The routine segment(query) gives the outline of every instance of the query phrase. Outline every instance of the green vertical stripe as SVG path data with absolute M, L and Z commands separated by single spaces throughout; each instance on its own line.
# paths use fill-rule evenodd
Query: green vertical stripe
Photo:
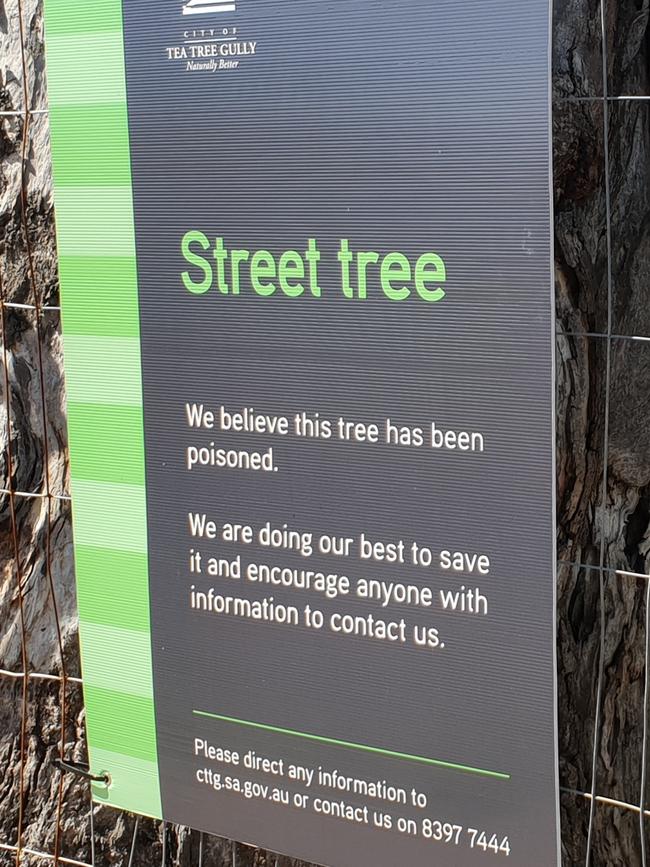
M 76 34 L 97 34 L 103 32 L 116 32 L 120 35 L 122 26 L 121 17 L 121 0 L 95 0 L 91 3 L 86 0 L 46 0 L 46 23 L 48 40 L 54 36 Z
M 160 818 L 162 814 L 158 771 L 152 671 L 138 294 L 124 60 L 121 0 L 45 0 L 46 43 L 59 270 L 61 286 L 69 420 L 76 567 L 81 628 L 80 633 L 90 759 L 93 772 L 110 774 L 110 787 L 93 786 L 93 796 L 98 802 Z
M 79 617 L 83 622 L 109 625 L 120 624 L 125 628 L 150 634 L 150 619 L 148 587 L 142 582 L 142 575 L 147 573 L 147 554 L 83 545 L 77 542 L 75 546 L 75 557 L 78 579 L 77 586 Z
M 144 486 L 145 478 L 143 455 L 141 450 L 132 451 L 132 443 L 143 439 L 142 413 L 139 407 L 80 404 L 68 400 L 68 432 L 76 444 L 74 462 L 74 475 L 76 480 L 93 480 L 105 482 L 120 483 L 126 478 L 136 484 Z
M 47 36 L 48 100 L 50 106 L 56 109 L 62 106 L 115 104 L 120 102 L 126 105 L 124 62 L 121 32 L 104 32 L 97 34 L 86 32 L 70 35 L 57 35 Z M 56 4 L 57 0 L 49 0 L 49 5 Z
M 137 485 L 120 484 L 83 480 L 74 478 L 74 464 L 72 484 L 75 541 L 79 544 L 106 548 L 118 551 L 124 551 L 147 554 L 146 518 L 146 501 L 145 488 Z M 76 448 L 75 442 L 70 449 L 73 454 Z
M 66 338 L 72 335 L 89 336 L 134 337 L 139 339 L 139 311 L 133 297 L 133 288 L 136 284 L 137 276 L 135 256 L 59 256 L 59 276 L 65 295 L 65 332 Z
M 68 399 L 76 403 L 140 407 L 142 403 L 139 338 L 135 338 L 69 334 L 64 331 L 64 346 L 67 375 L 66 379 Z M 100 444 L 89 443 L 93 448 Z
M 91 788 L 94 800 L 133 813 L 138 813 L 155 818 L 160 818 L 160 800 L 157 793 L 159 787 L 157 762 L 140 759 L 95 746 L 92 753 L 94 766 L 99 774 L 109 773 L 112 781 L 110 788 L 94 784 Z
M 151 762 L 156 762 L 157 758 L 154 741 L 149 737 L 149 729 L 154 723 L 154 713 L 153 698 L 133 695 L 116 690 L 104 689 L 84 683 L 84 695 L 88 717 L 88 726 L 90 741 L 114 752 Z M 82 648 L 84 639 L 82 628 L 81 634 Z
M 108 692 L 115 691 L 114 673 L 116 669 L 129 674 L 120 681 L 120 695 L 124 694 L 152 700 L 152 677 L 150 651 L 150 636 L 146 633 L 115 626 L 81 621 L 81 633 L 85 656 L 86 672 L 84 684 Z
M 123 103 L 96 106 L 92 105 L 57 107 L 50 108 L 50 120 L 56 131 L 56 144 L 59 154 L 57 166 L 57 183 L 62 186 L 86 186 L 100 185 L 121 187 L 130 185 L 127 109 Z
M 55 197 L 58 251 L 60 256 L 86 256 L 127 257 L 135 255 L 135 247 L 132 208 L 132 191 L 130 186 L 107 186 L 101 183 L 84 187 L 58 185 L 59 174 L 65 175 L 65 167 L 60 173 L 57 162 L 55 169 Z

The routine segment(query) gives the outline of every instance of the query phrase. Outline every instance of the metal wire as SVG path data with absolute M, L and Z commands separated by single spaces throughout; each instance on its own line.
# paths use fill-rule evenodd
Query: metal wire
M 46 578 L 49 590 L 61 673 L 60 690 L 60 726 L 59 757 L 62 763 L 65 759 L 65 745 L 67 716 L 66 671 L 64 648 L 56 591 L 52 575 L 51 539 L 50 460 L 48 437 L 48 417 L 43 359 L 43 340 L 41 316 L 41 300 L 38 289 L 28 219 L 28 154 L 31 114 L 26 111 L 23 121 L 23 131 L 21 151 L 21 182 L 20 187 L 21 217 L 27 260 L 29 283 L 35 311 L 40 404 L 43 436 L 43 462 L 45 478 L 45 492 L 47 499 L 46 514 L 45 561 Z M 22 76 L 23 106 L 31 105 L 23 7 L 23 0 L 17 0 Z M 63 771 L 59 773 L 54 844 L 54 865 L 59 865 L 64 783 Z M 21 856 L 17 853 L 17 864 Z
M 167 859 L 167 823 L 163 821 L 162 826 L 162 846 L 161 867 L 166 867 Z
M 646 660 L 643 711 L 643 735 L 641 761 L 641 777 L 639 797 L 639 827 L 642 861 L 642 867 L 647 867 L 647 859 L 645 835 L 645 812 L 644 808 L 645 800 L 647 753 L 648 711 L 650 673 L 648 663 L 650 656 L 650 581 L 647 582 L 645 596 L 645 627 L 646 631 L 645 640 L 645 656 Z
M 71 865 L 74 867 L 94 867 L 84 862 L 62 856 L 59 856 L 56 862 L 53 854 L 42 852 L 29 847 L 19 846 L 14 846 L 7 844 L 0 843 L 0 850 L 15 853 L 16 857 L 16 863 L 20 863 L 18 859 L 23 855 L 27 855 L 40 860 L 62 864 Z
M 95 839 L 94 816 L 94 804 L 91 791 L 89 791 L 89 826 L 90 836 L 91 858 L 91 863 L 92 867 L 95 867 L 95 863 L 96 859 L 95 854 Z
M 605 563 L 606 549 L 605 519 L 608 509 L 609 414 L 610 414 L 612 328 L 613 307 L 612 288 L 611 188 L 610 181 L 609 146 L 609 81 L 605 0 L 600 1 L 601 58 L 602 62 L 603 112 L 603 142 L 605 189 L 607 272 L 607 334 L 604 421 L 603 464 L 600 518 L 601 522 L 601 533 L 599 557 L 599 602 L 600 606 L 599 619 L 599 653 L 591 773 L 591 792 L 586 857 L 586 867 L 590 867 L 592 854 L 595 811 L 602 708 L 605 654 L 606 649 L 605 638 L 605 581 L 603 568 Z
M 19 679 L 26 678 L 30 680 L 47 680 L 57 682 L 61 682 L 63 679 L 58 675 L 33 672 L 27 672 L 26 674 L 22 672 L 17 672 L 0 669 L 0 677 L 5 677 L 15 679 Z M 77 677 L 67 676 L 66 679 L 66 683 L 81 684 L 83 679 Z
M 27 641 L 25 621 L 22 568 L 17 523 L 15 497 L 11 490 L 14 480 L 11 419 L 11 388 L 8 370 L 9 365 L 8 356 L 6 316 L 3 279 L 0 272 L 0 322 L 3 351 L 3 364 L 6 420 L 7 460 L 7 474 L 10 487 L 8 492 L 11 532 L 14 556 L 14 568 L 16 580 L 19 611 L 19 621 L 21 637 L 22 689 L 20 739 L 18 824 L 17 831 L 16 858 L 16 867 L 20 865 L 21 858 L 25 792 L 24 782 L 27 714 L 27 695 L 29 671 L 27 653 Z
M 132 840 L 129 858 L 128 867 L 132 867 L 133 861 L 135 855 L 136 847 L 136 842 L 137 834 L 139 823 L 139 817 L 135 817 L 133 832 Z

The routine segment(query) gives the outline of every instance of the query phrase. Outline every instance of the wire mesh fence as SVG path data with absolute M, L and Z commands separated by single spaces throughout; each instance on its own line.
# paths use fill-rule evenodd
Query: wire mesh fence
M 649 857 L 647 779 L 650 508 L 650 65 L 649 0 L 556 0 L 554 32 L 554 115 L 558 356 L 558 689 L 563 860 L 568 865 L 643 865 Z M 0 864 L 141 865 L 289 865 L 296 862 L 239 844 L 92 805 L 88 781 L 61 770 L 56 761 L 83 763 L 86 759 L 82 686 L 77 641 L 60 320 L 52 208 L 42 10 L 39 0 L 5 0 L 0 3 L 0 327 L 4 369 L 0 381 L 0 545 Z

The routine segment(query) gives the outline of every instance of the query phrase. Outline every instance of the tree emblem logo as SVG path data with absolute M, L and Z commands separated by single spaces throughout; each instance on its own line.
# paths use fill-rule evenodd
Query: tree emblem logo
M 216 13 L 236 11 L 236 3 L 232 0 L 220 0 L 193 0 L 189 0 L 183 6 L 183 15 Z

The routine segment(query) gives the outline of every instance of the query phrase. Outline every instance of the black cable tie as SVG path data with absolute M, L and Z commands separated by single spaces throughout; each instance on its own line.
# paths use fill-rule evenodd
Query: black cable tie
M 63 772 L 72 774 L 76 776 L 109 786 L 111 781 L 109 773 L 104 773 L 98 775 L 91 773 L 89 765 L 75 762 L 67 762 L 58 757 L 52 760 L 52 764 L 58 769 Z

